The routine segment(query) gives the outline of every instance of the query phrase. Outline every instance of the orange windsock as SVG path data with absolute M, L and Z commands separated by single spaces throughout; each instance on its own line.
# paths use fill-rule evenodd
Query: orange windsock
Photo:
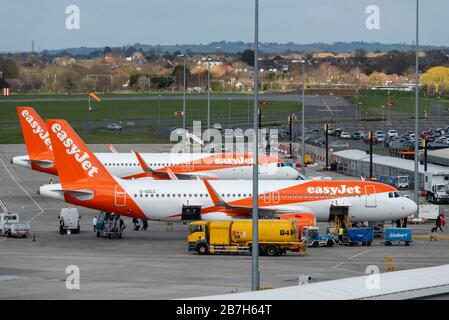
M 98 102 L 102 101 L 101 100 L 99 97 L 92 92 L 91 93 L 90 91 L 89 96 L 94 99 Z

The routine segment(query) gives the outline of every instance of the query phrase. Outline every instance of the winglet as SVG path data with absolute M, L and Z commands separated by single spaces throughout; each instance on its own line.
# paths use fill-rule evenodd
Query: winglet
M 227 206 L 226 202 L 224 201 L 207 180 L 203 180 L 206 187 L 210 196 L 212 201 L 213 201 L 214 205 L 219 206 Z

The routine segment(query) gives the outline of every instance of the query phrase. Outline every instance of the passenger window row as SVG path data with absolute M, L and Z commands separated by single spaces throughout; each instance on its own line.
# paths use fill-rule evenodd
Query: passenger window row
M 301 194 L 285 194 L 273 195 L 269 196 L 268 194 L 260 194 L 258 198 L 266 198 L 270 199 L 271 198 L 275 199 L 278 198 L 299 199 L 304 198 L 304 199 L 308 198 L 312 199 L 325 198 L 329 196 L 325 194 L 309 194 L 305 195 Z M 155 193 L 150 194 L 146 193 L 141 193 L 140 197 L 173 197 L 173 198 L 178 197 L 185 197 L 183 198 L 190 197 L 188 198 L 195 197 L 208 197 L 208 194 L 169 194 L 161 193 L 163 194 Z M 241 198 L 252 197 L 252 194 L 221 194 L 221 197 L 226 198 Z M 334 196 L 337 198 L 356 197 L 361 197 L 361 195 L 345 195 L 342 194 Z M 390 198 L 396 197 L 400 197 L 399 193 L 395 192 L 389 193 Z M 137 193 L 133 195 L 135 198 L 139 197 Z
M 188 164 L 183 164 L 165 163 L 150 163 L 147 165 L 152 166 L 166 166 L 164 167 L 171 166 L 179 165 L 192 166 L 197 166 L 210 167 L 214 167 L 217 165 L 215 164 L 204 163 Z M 103 163 L 104 166 L 139 166 L 139 163 Z

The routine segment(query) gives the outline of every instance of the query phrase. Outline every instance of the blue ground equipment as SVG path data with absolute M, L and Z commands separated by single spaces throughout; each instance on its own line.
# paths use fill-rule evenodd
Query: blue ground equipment
M 372 228 L 347 228 L 344 230 L 343 243 L 351 246 L 356 245 L 360 243 L 364 246 L 370 246 L 372 241 L 374 237 L 374 233 Z
M 408 228 L 387 228 L 384 233 L 385 235 L 385 243 L 383 243 L 387 246 L 391 246 L 393 241 L 394 242 L 398 242 L 400 244 L 402 241 L 407 246 L 413 241 L 412 238 L 412 229 Z
M 332 247 L 335 243 L 335 238 L 330 235 L 320 235 L 318 227 L 306 226 L 302 228 L 302 239 L 306 242 L 309 247 L 317 247 L 321 246 Z

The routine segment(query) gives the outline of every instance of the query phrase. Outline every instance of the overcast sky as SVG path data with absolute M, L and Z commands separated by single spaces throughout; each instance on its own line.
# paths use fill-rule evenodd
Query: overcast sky
M 21 0 L 5 1 L 1 3 L 0 26 L 3 34 L 0 38 L 0 51 L 30 51 L 31 41 L 35 39 L 35 49 L 57 49 L 84 46 L 92 47 L 117 46 L 136 43 L 153 44 L 196 44 L 222 40 L 251 42 L 253 38 L 253 18 L 254 0 L 128 0 L 124 1 L 108 0 L 41 0 L 37 1 Z M 347 41 L 367 41 L 412 43 L 414 38 L 415 18 L 415 0 L 260 0 L 260 42 L 290 42 L 301 43 Z M 449 9 L 449 0 L 421 0 L 421 21 L 420 42 L 424 44 L 441 45 L 449 45 L 449 20 L 447 16 Z M 368 5 L 377 5 L 380 9 L 380 30 L 368 30 L 365 25 L 367 17 L 365 10 Z M 65 12 L 68 5 L 77 5 L 80 10 L 80 30 L 68 30 L 65 25 L 67 16 Z

